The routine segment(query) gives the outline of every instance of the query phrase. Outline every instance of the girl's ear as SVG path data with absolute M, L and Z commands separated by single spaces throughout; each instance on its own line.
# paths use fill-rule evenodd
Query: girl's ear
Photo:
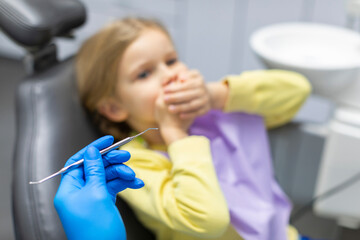
M 126 110 L 119 101 L 112 98 L 110 98 L 103 101 L 102 102 L 99 106 L 98 110 L 100 114 L 101 114 L 110 120 L 114 122 L 120 122 L 125 121 L 128 117 L 128 113 Z

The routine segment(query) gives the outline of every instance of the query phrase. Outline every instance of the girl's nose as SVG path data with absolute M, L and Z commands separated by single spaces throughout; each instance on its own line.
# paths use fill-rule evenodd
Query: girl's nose
M 175 70 L 164 64 L 165 65 L 161 66 L 162 78 L 162 85 L 165 86 L 171 83 L 176 81 L 177 79 L 177 74 Z

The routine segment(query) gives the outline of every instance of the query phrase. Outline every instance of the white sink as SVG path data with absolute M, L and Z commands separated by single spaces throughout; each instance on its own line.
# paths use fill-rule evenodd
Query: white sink
M 350 86 L 352 82 L 357 80 L 360 67 L 360 35 L 356 32 L 342 28 L 324 24 L 306 23 L 285 23 L 268 26 L 254 32 L 251 37 L 250 44 L 253 50 L 256 54 L 265 64 L 269 68 L 276 68 L 296 71 L 303 74 L 309 79 L 313 86 L 315 93 L 330 97 L 334 97 L 343 89 Z

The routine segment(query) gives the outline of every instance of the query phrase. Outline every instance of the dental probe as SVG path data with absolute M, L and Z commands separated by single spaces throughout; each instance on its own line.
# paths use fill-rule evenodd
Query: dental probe
M 126 139 L 121 140 L 110 146 L 106 148 L 101 150 L 100 153 L 102 155 L 114 149 L 126 144 L 131 141 L 135 138 L 141 135 L 147 131 L 150 130 L 158 130 L 158 128 L 149 128 L 144 131 L 134 136 L 125 138 Z M 69 169 L 74 166 L 77 166 L 83 163 L 84 161 L 84 159 L 82 159 L 78 161 L 61 169 L 57 172 L 53 174 L 38 181 L 30 181 L 29 184 L 39 184 L 44 182 L 60 174 L 65 172 Z

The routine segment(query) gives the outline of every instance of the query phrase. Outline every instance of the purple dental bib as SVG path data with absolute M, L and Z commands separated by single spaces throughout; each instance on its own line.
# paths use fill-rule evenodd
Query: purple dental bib
M 190 130 L 190 135 L 200 135 L 205 136 L 210 139 L 213 161 L 219 182 L 228 205 L 232 224 L 239 234 L 246 240 L 287 240 L 287 229 L 291 205 L 287 198 L 274 178 L 273 168 L 266 129 L 264 125 L 263 118 L 259 116 L 240 113 L 225 113 L 218 111 L 210 111 L 208 114 L 196 119 Z

